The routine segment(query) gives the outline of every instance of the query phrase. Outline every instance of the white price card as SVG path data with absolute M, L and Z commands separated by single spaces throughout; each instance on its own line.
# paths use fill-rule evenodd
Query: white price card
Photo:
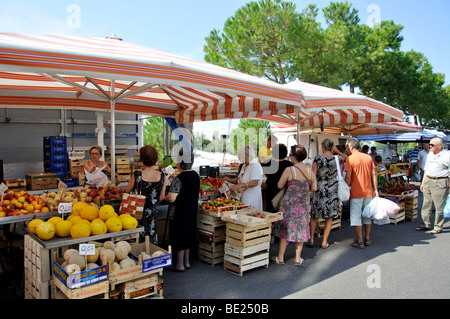
M 59 203 L 58 208 L 58 212 L 59 214 L 63 214 L 72 213 L 72 205 L 74 205 L 70 202 L 71 203 Z
M 8 188 L 3 182 L 0 184 L 0 194 L 1 194 L 5 193 Z
M 79 255 L 95 255 L 95 244 L 80 244 L 79 247 Z
M 60 180 L 58 184 L 58 188 L 61 192 L 65 192 L 67 188 L 67 184 L 66 184 Z
M 171 165 L 169 165 L 163 169 L 163 172 L 168 175 L 170 175 L 174 174 L 175 170 L 174 169 Z
M 226 193 L 229 189 L 227 185 L 225 184 L 224 184 L 219 188 L 219 192 L 222 193 Z

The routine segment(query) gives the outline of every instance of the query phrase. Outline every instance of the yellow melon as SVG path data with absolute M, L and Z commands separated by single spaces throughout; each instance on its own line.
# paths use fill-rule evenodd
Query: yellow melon
M 86 207 L 81 208 L 80 212 L 80 216 L 84 219 L 91 221 L 99 217 L 99 210 L 97 207 L 89 205 L 84 206 Z
M 70 231 L 71 237 L 74 239 L 78 238 L 82 238 L 90 236 L 90 225 L 88 225 L 85 223 L 81 222 L 77 222 L 77 223 L 73 225 Z
M 123 229 L 127 230 L 134 229 L 137 227 L 138 223 L 137 219 L 131 216 L 127 216 L 129 217 L 122 218 L 121 220 L 123 228 Z
M 62 218 L 58 216 L 55 216 L 47 220 L 47 222 L 52 223 L 55 227 L 59 222 L 63 221 L 63 218 Z
M 113 206 L 109 205 L 104 205 L 100 208 L 99 213 L 99 217 L 104 221 L 105 221 L 109 218 L 115 216 L 117 216 L 117 214 L 115 211 Z
M 102 219 L 98 218 L 96 219 L 95 219 L 90 223 L 91 235 L 101 235 L 106 233 L 107 232 L 107 228 L 106 225 Z
M 119 214 L 119 218 L 122 220 L 124 218 L 130 217 L 132 215 L 124 213 L 120 215 Z
M 73 214 L 69 216 L 68 216 L 66 220 L 68 220 L 72 222 L 74 224 L 79 221 L 82 220 L 81 216 L 77 215 L 73 215 Z
M 43 240 L 49 240 L 53 238 L 55 234 L 55 227 L 52 223 L 46 222 L 41 222 L 36 228 L 36 233 L 39 238 Z
M 120 219 L 118 218 L 120 217 L 113 216 L 115 217 L 110 217 L 105 223 L 109 232 L 117 232 L 122 230 L 122 224 Z
M 65 220 L 63 220 L 61 221 L 55 225 L 55 231 L 57 236 L 62 237 L 66 237 L 70 236 L 70 231 L 73 224 L 71 221 Z
M 72 209 L 72 214 L 76 216 L 79 216 L 80 214 L 80 210 L 84 207 L 88 205 L 86 202 L 82 202 L 80 201 L 73 204 Z
M 31 220 L 28 225 L 28 231 L 33 234 L 36 234 L 36 228 L 40 223 L 44 222 L 43 220 L 39 219 L 36 218 L 36 219 Z

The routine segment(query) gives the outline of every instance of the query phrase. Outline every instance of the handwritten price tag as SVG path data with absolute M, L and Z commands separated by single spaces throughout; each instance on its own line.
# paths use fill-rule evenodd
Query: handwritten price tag
M 0 186 L 0 194 L 2 194 L 9 188 L 3 183 L 1 183 Z
M 79 247 L 79 255 L 94 255 L 95 253 L 95 244 L 80 244 Z
M 58 213 L 61 214 L 71 213 L 72 211 L 72 203 L 59 203 L 58 208 Z

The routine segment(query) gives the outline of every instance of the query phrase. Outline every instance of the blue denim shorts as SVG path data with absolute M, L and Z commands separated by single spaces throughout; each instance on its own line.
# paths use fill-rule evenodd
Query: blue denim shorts
M 372 198 L 373 197 L 368 197 L 364 198 L 360 198 L 350 199 L 350 226 L 361 226 L 364 224 L 371 224 L 372 222 L 370 218 L 362 217 L 362 213 L 366 205 L 367 205 L 371 202 Z

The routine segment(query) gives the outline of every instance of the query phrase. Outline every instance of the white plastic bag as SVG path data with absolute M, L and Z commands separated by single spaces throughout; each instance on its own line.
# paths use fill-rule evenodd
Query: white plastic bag
M 100 168 L 96 168 L 94 172 L 90 173 L 85 169 L 85 175 L 87 183 L 91 185 L 95 184 L 98 186 L 102 186 L 110 184 L 110 181 L 104 172 L 103 174 L 102 170 L 107 166 L 104 166 Z
M 450 218 L 450 193 L 447 198 L 447 201 L 443 211 L 444 215 L 444 218 Z
M 338 158 L 336 155 L 335 158 L 337 169 L 338 174 L 337 178 L 338 182 L 338 198 L 342 201 L 348 201 L 350 197 L 350 189 L 346 182 L 345 181 L 341 173 Z
M 376 220 L 386 220 L 390 216 L 394 215 L 401 209 L 398 204 L 390 200 L 384 198 L 378 197 L 374 197 L 368 205 L 367 204 L 362 213 L 363 217 L 370 218 Z

